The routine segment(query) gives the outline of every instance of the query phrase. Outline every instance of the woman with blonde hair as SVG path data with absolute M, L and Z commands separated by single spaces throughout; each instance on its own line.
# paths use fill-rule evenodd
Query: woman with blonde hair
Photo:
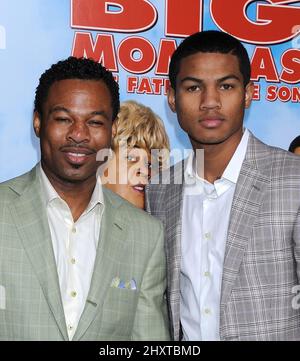
M 113 131 L 114 135 L 112 148 L 113 154 L 102 177 L 102 182 L 104 186 L 118 194 L 139 208 L 144 209 L 145 205 L 144 197 L 145 187 L 148 183 L 151 176 L 168 166 L 168 157 L 170 148 L 167 134 L 162 121 L 150 108 L 134 101 L 127 101 L 122 103 L 118 117 L 113 126 Z

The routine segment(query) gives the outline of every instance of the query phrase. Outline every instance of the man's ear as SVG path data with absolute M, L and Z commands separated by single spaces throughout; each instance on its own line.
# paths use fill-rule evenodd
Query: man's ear
M 36 111 L 34 112 L 33 121 L 33 126 L 35 133 L 37 137 L 40 137 L 41 122 L 41 118 L 40 114 Z
M 254 83 L 251 81 L 246 85 L 245 90 L 245 108 L 249 108 L 251 104 L 254 93 Z
M 176 111 L 176 106 L 175 95 L 175 91 L 171 86 L 168 88 L 167 95 L 168 103 L 171 110 L 175 113 Z

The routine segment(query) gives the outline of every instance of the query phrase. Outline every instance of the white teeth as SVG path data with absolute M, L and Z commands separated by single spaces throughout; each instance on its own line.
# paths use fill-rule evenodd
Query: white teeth
M 141 191 L 145 190 L 144 189 L 143 187 L 139 186 L 134 186 L 135 189 Z
M 78 153 L 67 153 L 71 156 L 78 157 L 79 158 L 80 157 L 84 157 L 85 155 L 86 154 Z

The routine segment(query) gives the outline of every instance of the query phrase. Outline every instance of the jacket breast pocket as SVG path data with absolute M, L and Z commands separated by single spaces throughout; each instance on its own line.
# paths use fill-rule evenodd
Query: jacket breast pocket
M 103 333 L 108 334 L 113 338 L 115 337 L 127 339 L 130 337 L 132 330 L 136 312 L 138 300 L 138 294 L 139 294 L 136 290 L 132 290 L 115 288 L 110 288 L 108 292 L 104 301 L 103 308 L 101 323 L 101 329 Z

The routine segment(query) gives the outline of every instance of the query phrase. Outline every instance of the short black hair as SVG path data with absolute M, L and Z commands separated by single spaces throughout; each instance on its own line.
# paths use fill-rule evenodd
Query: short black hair
M 293 151 L 298 147 L 300 147 L 300 135 L 296 137 L 291 143 L 288 150 L 291 152 L 295 152 Z
M 98 63 L 91 59 L 81 58 L 71 56 L 65 60 L 60 61 L 54 64 L 41 75 L 35 94 L 34 109 L 37 112 L 42 116 L 42 107 L 47 98 L 51 86 L 57 81 L 69 79 L 76 79 L 102 81 L 106 84 L 111 95 L 112 102 L 113 116 L 112 121 L 116 118 L 120 108 L 119 87 L 117 82 L 114 79 L 112 73 L 99 63 Z
M 248 54 L 245 48 L 239 40 L 228 34 L 220 31 L 210 30 L 208 31 L 198 32 L 184 39 L 176 49 L 171 58 L 169 69 L 169 77 L 172 88 L 176 91 L 176 79 L 180 69 L 181 60 L 184 58 L 199 52 L 206 53 L 212 53 L 231 54 L 238 57 L 240 71 L 243 77 L 244 85 L 245 86 L 249 83 L 251 75 L 251 67 Z

